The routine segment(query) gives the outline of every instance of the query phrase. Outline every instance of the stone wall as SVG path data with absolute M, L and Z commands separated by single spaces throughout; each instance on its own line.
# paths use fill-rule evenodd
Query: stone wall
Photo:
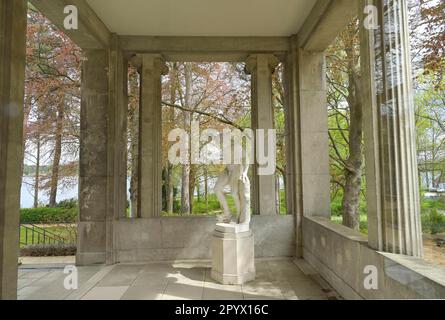
M 120 220 L 115 222 L 116 251 L 117 262 L 130 262 L 153 261 L 207 259 L 211 259 L 211 236 L 215 226 L 216 219 L 212 217 L 158 217 L 154 218 Z M 295 236 L 294 219 L 293 215 L 277 216 L 253 216 L 252 227 L 255 239 L 255 257 L 290 257 L 295 255 Z
M 335 224 L 325 218 L 319 217 L 304 217 L 303 222 L 303 251 L 304 259 L 312 265 L 322 277 L 330 283 L 340 295 L 347 299 L 445 299 L 445 268 L 432 265 L 420 259 L 403 255 L 378 252 L 368 247 L 367 238 L 359 233 L 343 226 Z M 364 272 L 366 266 L 374 266 L 377 271 L 378 287 L 375 291 L 365 289 L 365 278 L 370 274 Z

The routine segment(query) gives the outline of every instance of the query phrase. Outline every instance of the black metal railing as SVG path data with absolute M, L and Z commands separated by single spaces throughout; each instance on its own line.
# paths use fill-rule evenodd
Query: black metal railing
M 67 239 L 53 232 L 49 231 L 44 228 L 31 224 L 24 225 L 19 225 L 19 237 L 21 246 L 31 245 L 50 244 L 64 244 L 69 242 Z

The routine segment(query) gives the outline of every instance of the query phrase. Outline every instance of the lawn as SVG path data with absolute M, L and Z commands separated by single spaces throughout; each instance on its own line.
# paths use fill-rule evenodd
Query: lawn
M 35 228 L 36 232 L 34 232 L 34 244 L 43 244 L 43 230 L 45 230 L 45 233 L 48 232 L 48 236 L 55 235 L 61 237 L 65 239 L 66 243 L 76 243 L 76 225 L 39 225 Z M 32 234 L 33 234 L 31 225 L 20 225 L 20 247 L 24 247 L 26 243 L 28 245 L 33 244 L 32 238 Z M 40 233 L 40 239 L 38 238 Z
M 361 214 L 360 217 L 360 232 L 363 234 L 367 235 L 368 233 L 367 219 L 367 215 L 365 214 Z M 342 224 L 343 219 L 342 216 L 332 216 L 331 219 L 334 223 L 341 224 Z

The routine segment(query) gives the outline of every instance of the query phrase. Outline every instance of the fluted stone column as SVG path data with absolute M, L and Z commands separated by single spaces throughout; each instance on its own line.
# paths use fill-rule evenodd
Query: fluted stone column
M 420 217 L 420 207 L 417 171 L 415 125 L 412 92 L 409 35 L 407 24 L 407 3 L 402 0 L 362 0 L 359 13 L 361 18 L 361 53 L 364 108 L 366 121 L 364 123 L 367 188 L 369 243 L 374 249 L 422 257 L 422 235 Z M 378 9 L 379 19 L 376 30 L 365 28 L 363 9 L 367 5 L 375 5 Z
M 26 21 L 27 2 L 22 0 L 0 0 L 0 300 L 7 299 L 17 299 L 17 277 L 19 242 L 19 218 L 21 173 L 23 148 L 22 144 L 23 136 L 23 110 L 25 63 Z
M 252 106 L 251 116 L 253 129 L 274 129 L 274 117 L 272 101 L 272 74 L 278 65 L 279 61 L 274 55 L 266 54 L 257 54 L 249 56 L 246 62 L 246 71 L 251 74 Z M 256 163 L 253 167 L 253 195 L 252 199 L 253 207 L 253 213 L 263 215 L 273 215 L 278 213 L 276 202 L 276 189 L 275 174 L 269 175 L 258 175 L 258 167 Z M 255 151 L 258 146 L 258 141 L 255 141 Z M 265 148 L 267 145 L 267 134 L 265 137 Z M 266 153 L 270 151 L 266 149 Z
M 161 124 L 162 120 L 162 94 L 161 77 L 169 71 L 161 55 L 153 54 L 143 54 L 134 58 L 133 61 L 140 71 L 141 79 L 140 108 L 139 154 L 139 179 L 138 216 L 144 218 L 155 217 L 160 216 L 162 208 L 162 128 Z

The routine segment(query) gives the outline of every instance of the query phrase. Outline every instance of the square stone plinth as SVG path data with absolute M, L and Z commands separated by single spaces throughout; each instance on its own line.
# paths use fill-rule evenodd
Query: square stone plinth
M 211 278 L 224 285 L 240 285 L 255 279 L 254 250 L 254 237 L 250 230 L 241 232 L 235 226 L 229 229 L 226 224 L 225 228 L 217 227 L 213 235 L 212 244 L 212 265 Z M 227 232 L 218 231 L 223 229 Z

